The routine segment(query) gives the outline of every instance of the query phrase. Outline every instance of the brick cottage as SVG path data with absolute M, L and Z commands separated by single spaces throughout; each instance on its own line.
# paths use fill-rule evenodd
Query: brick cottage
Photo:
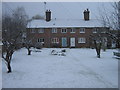
M 29 22 L 27 26 L 27 38 L 32 41 L 33 45 L 42 45 L 44 47 L 67 47 L 84 48 L 88 48 L 92 47 L 92 43 L 93 43 L 90 37 L 91 34 L 95 35 L 98 31 L 101 31 L 103 35 L 103 36 L 107 42 L 107 46 L 109 47 L 111 46 L 109 42 L 109 38 L 107 38 L 105 32 L 109 30 L 109 28 L 107 27 L 103 27 L 102 22 L 101 24 L 100 20 L 94 19 L 90 19 L 90 12 L 87 8 L 87 10 L 84 10 L 83 15 L 84 15 L 84 19 L 55 19 L 51 19 L 52 14 L 50 10 L 46 10 L 45 15 L 46 13 L 46 19 L 36 19 Z

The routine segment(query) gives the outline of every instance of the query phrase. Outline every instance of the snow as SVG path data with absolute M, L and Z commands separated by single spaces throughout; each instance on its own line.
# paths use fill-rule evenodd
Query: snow
M 0 41 L 0 45 L 3 45 L 2 41 L 1 43 Z
M 2 89 L 2 72 L 0 70 L 0 89 Z
M 2 86 L 2 61 L 1 54 L 1 50 L 0 52 L 0 90 L 1 90 Z M 0 48 L 1 49 L 1 46 Z
M 27 28 L 55 28 L 53 27 L 60 28 L 58 27 L 63 28 L 69 27 L 67 28 L 72 27 L 103 27 L 102 23 L 103 22 L 97 19 L 91 19 L 88 21 L 83 20 L 85 19 L 55 19 L 57 20 L 53 19 L 51 21 L 47 22 L 46 21 L 42 19 L 43 20 L 32 20 L 32 21 L 28 23 Z
M 113 52 L 117 50 L 108 50 L 105 52 L 102 51 L 101 53 L 101 57 L 99 60 L 96 56 L 96 54 L 95 49 L 78 49 L 80 48 L 75 49 L 63 48 L 66 49 L 66 56 L 52 55 L 51 56 L 51 51 L 54 50 L 59 52 L 60 51 L 64 49 L 62 48 L 45 48 L 41 49 L 41 52 L 32 52 L 32 55 L 27 55 L 27 50 L 23 48 L 24 49 L 19 50 L 14 53 L 12 63 L 11 63 L 13 71 L 12 73 L 6 73 L 6 67 L 3 61 L 2 64 L 2 76 L 3 74 L 2 84 L 3 88 L 118 88 L 118 60 L 114 58 L 113 53 Z

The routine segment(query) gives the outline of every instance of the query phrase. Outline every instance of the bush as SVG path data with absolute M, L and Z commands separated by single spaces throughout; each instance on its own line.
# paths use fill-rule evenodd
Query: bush
M 63 51 L 62 49 L 62 52 L 66 52 L 65 48 Z
M 52 47 L 55 48 L 59 48 L 61 46 L 58 44 L 53 44 Z

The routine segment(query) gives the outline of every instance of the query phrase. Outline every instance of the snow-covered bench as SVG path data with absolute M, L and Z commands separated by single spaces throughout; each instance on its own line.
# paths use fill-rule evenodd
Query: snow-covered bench
M 34 52 L 41 52 L 41 49 L 33 48 L 31 48 L 31 51 Z
M 53 50 L 51 52 L 52 56 L 53 55 L 66 56 L 65 52 L 67 51 L 63 50 L 59 51 Z
M 113 52 L 115 56 L 116 56 L 120 57 L 120 52 Z

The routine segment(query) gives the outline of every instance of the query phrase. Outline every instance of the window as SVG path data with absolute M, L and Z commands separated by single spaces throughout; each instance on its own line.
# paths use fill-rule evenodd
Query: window
M 26 36 L 26 33 L 23 33 L 22 36 L 24 38 L 26 38 L 27 34 Z
M 102 30 L 101 33 L 105 33 L 107 32 Z
M 85 33 L 85 28 L 80 28 L 80 33 Z
M 51 41 L 53 43 L 59 43 L 59 38 L 52 38 Z
M 93 33 L 97 33 L 98 31 L 98 29 L 96 27 L 94 30 L 93 28 Z
M 53 28 L 52 31 L 52 33 L 57 33 L 57 28 Z
M 116 42 L 114 41 L 112 41 L 112 48 L 115 48 L 116 46 Z
M 38 38 L 38 42 L 40 43 L 44 43 L 44 38 Z
M 67 33 L 67 29 L 61 29 L 61 33 Z
M 44 33 L 44 29 L 42 28 L 38 30 L 38 33 Z
M 84 38 L 78 38 L 78 43 L 86 43 L 86 39 Z
M 70 33 L 75 33 L 75 29 L 73 27 L 71 30 L 70 28 Z
M 31 29 L 31 33 L 35 33 L 35 29 Z

